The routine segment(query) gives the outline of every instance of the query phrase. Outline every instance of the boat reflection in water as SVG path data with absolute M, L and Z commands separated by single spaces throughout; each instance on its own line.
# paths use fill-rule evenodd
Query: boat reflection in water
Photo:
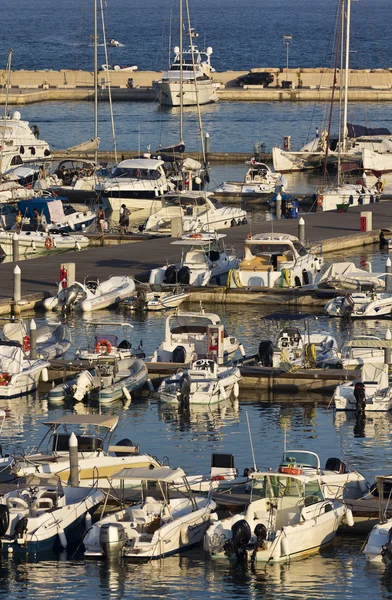
M 339 411 L 334 413 L 334 424 L 336 429 L 342 434 L 345 439 L 349 439 L 352 430 L 355 438 L 365 438 L 374 439 L 378 444 L 383 443 L 389 447 L 390 443 L 390 435 L 392 420 L 392 416 L 391 412 L 375 412 L 363 414 L 352 411 Z
M 231 425 L 239 421 L 240 416 L 239 401 L 233 398 L 211 406 L 201 405 L 190 405 L 185 408 L 175 405 L 164 403 L 159 403 L 158 408 L 158 413 L 160 420 L 168 423 L 172 423 L 175 430 L 184 431 L 190 430 L 202 432 L 204 431 L 215 432 L 216 439 L 222 438 L 222 434 L 218 431 L 226 425 Z

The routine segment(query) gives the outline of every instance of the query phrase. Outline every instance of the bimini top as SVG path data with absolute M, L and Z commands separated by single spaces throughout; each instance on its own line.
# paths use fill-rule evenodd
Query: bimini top
M 137 158 L 129 159 L 120 162 L 115 168 L 124 168 L 155 169 L 165 163 L 161 160 L 157 159 Z
M 205 233 L 196 233 L 183 235 L 179 240 L 172 242 L 172 245 L 193 246 L 203 246 L 209 243 L 217 241 L 226 237 L 226 234 L 218 234 L 214 232 L 209 232 Z
M 181 468 L 173 469 L 165 467 L 151 469 L 147 468 L 126 468 L 111 476 L 116 479 L 120 479 L 144 481 L 155 481 L 172 482 L 181 478 L 185 477 L 185 473 Z
M 289 241 L 293 242 L 295 241 L 299 241 L 297 237 L 289 234 L 277 233 L 260 233 L 262 234 L 257 234 L 250 237 L 246 239 L 246 243 L 254 241 L 258 241 L 262 240 L 263 241 L 274 242 Z
M 104 427 L 108 429 L 113 430 L 116 426 L 118 422 L 118 417 L 113 415 L 82 415 L 73 414 L 69 415 L 65 415 L 57 419 L 44 423 L 44 425 L 51 427 L 61 425 L 90 425 Z
M 219 316 L 213 313 L 205 313 L 203 310 L 198 313 L 194 312 L 178 311 L 174 314 L 167 317 L 167 323 L 175 322 L 179 322 L 186 323 L 187 321 L 191 322 L 194 321 L 203 320 L 205 323 L 220 324 L 221 320 Z

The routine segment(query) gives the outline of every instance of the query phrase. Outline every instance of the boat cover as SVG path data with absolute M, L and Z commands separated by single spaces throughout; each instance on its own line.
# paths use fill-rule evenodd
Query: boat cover
M 391 135 L 391 131 L 384 127 L 372 128 L 367 127 L 360 125 L 356 125 L 347 123 L 348 138 L 356 138 L 364 136 Z
M 12 374 L 19 373 L 23 370 L 23 352 L 22 348 L 18 345 L 12 345 L 0 344 L 0 372 Z
M 24 216 L 32 220 L 34 217 L 34 209 L 36 208 L 40 215 L 44 215 L 48 223 L 61 223 L 65 221 L 66 217 L 64 213 L 62 201 L 58 199 L 42 198 L 33 198 L 33 199 L 18 201 L 18 207 Z

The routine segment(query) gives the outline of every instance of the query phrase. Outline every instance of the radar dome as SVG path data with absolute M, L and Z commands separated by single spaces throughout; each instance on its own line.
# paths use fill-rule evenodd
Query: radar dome
M 179 54 L 180 52 L 180 48 L 177 46 L 174 47 L 174 52 L 175 54 Z
M 12 119 L 18 121 L 21 119 L 21 115 L 19 111 L 15 111 L 12 116 Z
M 212 47 L 207 47 L 206 54 L 210 56 L 211 54 L 212 56 L 213 51 Z

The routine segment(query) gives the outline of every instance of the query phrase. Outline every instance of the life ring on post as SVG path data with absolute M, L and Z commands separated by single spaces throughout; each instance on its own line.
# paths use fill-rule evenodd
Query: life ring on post
M 23 350 L 26 352 L 30 351 L 31 347 L 31 342 L 30 337 L 29 335 L 25 335 L 23 338 Z
M 48 249 L 52 249 L 54 245 L 54 243 L 53 238 L 49 237 L 47 237 L 45 241 L 45 248 Z
M 194 234 L 189 235 L 189 238 L 196 239 L 201 239 L 203 238 L 202 234 L 196 233 Z
M 112 346 L 110 342 L 107 340 L 103 339 L 98 342 L 97 343 L 95 349 L 97 354 L 102 354 L 105 352 L 108 354 L 110 354 L 112 350 Z

